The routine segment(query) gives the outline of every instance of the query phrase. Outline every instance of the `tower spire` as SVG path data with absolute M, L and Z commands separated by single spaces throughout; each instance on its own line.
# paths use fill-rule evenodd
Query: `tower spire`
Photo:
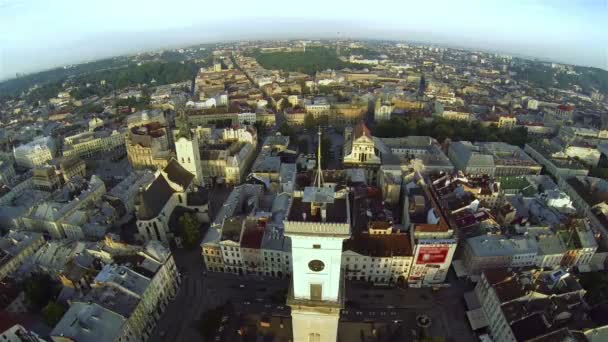
M 315 182 L 315 186 L 318 187 L 322 187 L 323 185 L 323 179 L 321 161 L 321 141 L 322 135 L 321 128 L 319 125 L 318 132 L 318 145 L 317 160 L 317 164 L 318 168 Z

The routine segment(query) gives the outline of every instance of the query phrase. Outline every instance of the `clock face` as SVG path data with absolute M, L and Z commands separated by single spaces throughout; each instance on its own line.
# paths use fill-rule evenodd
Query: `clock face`
M 323 262 L 319 260 L 313 260 L 308 263 L 309 269 L 315 272 L 319 272 L 323 270 L 325 266 Z

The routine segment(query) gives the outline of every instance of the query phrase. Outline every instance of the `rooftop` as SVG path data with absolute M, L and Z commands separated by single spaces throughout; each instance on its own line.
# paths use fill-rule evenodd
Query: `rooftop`
M 96 277 L 94 281 L 95 284 L 111 284 L 119 287 L 129 292 L 138 297 L 142 295 L 150 283 L 150 279 L 134 271 L 128 267 L 120 265 L 106 265 Z
M 120 336 L 125 322 L 125 318 L 118 314 L 102 307 L 95 303 L 88 303 L 74 302 L 50 334 L 52 336 L 68 338 L 74 341 L 85 342 L 115 342 Z
M 400 233 L 384 234 L 378 234 L 360 233 L 344 241 L 343 250 L 345 251 L 350 250 L 359 254 L 375 257 L 408 256 L 412 256 L 412 246 L 409 234 Z
M 324 207 L 325 209 L 313 210 L 314 208 L 312 202 L 305 202 L 302 197 L 294 197 L 292 203 L 288 216 L 288 221 L 303 222 L 316 222 L 339 223 L 348 223 L 347 210 L 346 198 L 336 198 L 331 202 L 325 203 Z M 322 210 L 326 210 L 326 219 L 323 221 L 322 214 Z
M 14 257 L 20 253 L 27 248 L 34 244 L 38 240 L 42 239 L 42 234 L 32 232 L 20 231 L 9 231 L 4 237 L 0 238 L 0 266 L 2 266 Z
M 476 256 L 515 256 L 521 254 L 537 253 L 538 247 L 536 240 L 529 238 L 515 237 L 507 238 L 503 236 L 489 235 L 482 235 L 469 238 L 465 241 L 470 247 Z

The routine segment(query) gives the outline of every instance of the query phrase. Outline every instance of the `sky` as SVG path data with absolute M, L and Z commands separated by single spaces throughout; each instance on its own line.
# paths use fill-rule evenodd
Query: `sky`
M 396 0 L 350 1 L 338 0 L 233 0 L 229 1 L 189 0 L 0 0 L 0 79 L 14 77 L 16 73 L 28 73 L 58 66 L 147 50 L 226 40 L 251 39 L 318 38 L 336 38 L 339 31 L 342 38 L 360 38 L 416 41 L 504 52 L 608 69 L 608 0 Z

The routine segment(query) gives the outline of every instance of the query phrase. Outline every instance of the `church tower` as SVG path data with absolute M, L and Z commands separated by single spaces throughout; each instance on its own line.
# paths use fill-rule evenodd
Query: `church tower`
M 199 144 L 197 135 L 192 133 L 188 120 L 184 113 L 181 112 L 177 122 L 177 133 L 175 137 L 175 145 L 177 160 L 180 165 L 195 176 L 194 183 L 200 186 L 204 186 L 202 168 L 200 157 Z
M 337 191 L 333 186 L 324 184 L 321 166 L 320 131 L 319 133 L 318 168 L 314 185 L 306 187 L 303 192 L 295 192 L 285 225 L 285 235 L 291 237 L 293 267 L 291 288 L 288 295 L 287 304 L 291 307 L 293 332 L 293 341 L 318 342 L 333 342 L 337 340 L 338 324 L 344 298 L 344 279 L 341 273 L 342 242 L 350 237 L 350 213 L 347 189 Z

